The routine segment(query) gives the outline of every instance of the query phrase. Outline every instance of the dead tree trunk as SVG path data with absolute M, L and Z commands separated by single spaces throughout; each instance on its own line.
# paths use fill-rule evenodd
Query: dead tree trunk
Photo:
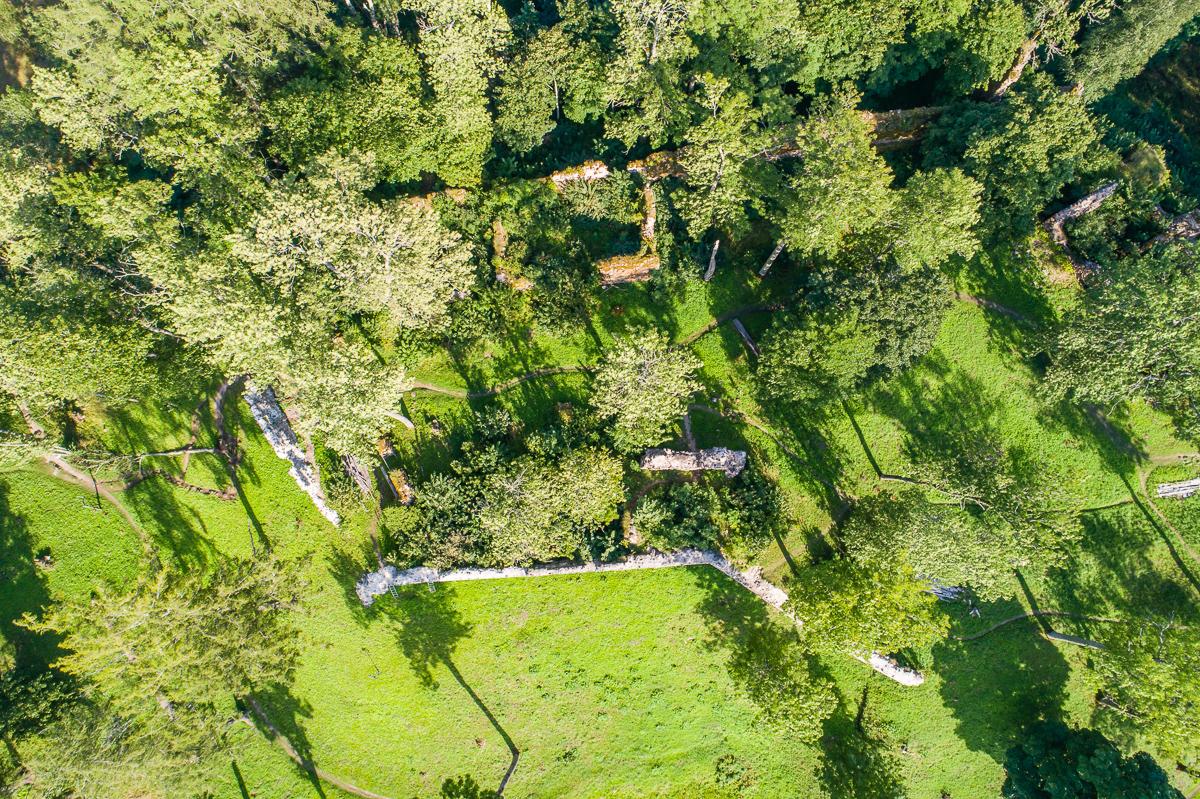
M 719 238 L 714 244 L 711 250 L 708 266 L 703 278 L 705 282 L 710 281 L 715 274 L 716 268 L 717 255 L 720 243 Z
M 1200 237 L 1200 208 L 1191 212 L 1176 217 L 1170 222 L 1166 231 L 1153 239 L 1147 247 L 1177 240 L 1194 240 Z
M 774 263 L 785 247 L 785 242 L 780 240 L 771 253 L 758 273 L 759 278 L 763 278 L 768 274 Z
M 1019 78 L 1032 60 L 1038 45 L 1037 37 L 1026 40 L 1019 50 L 1014 64 L 1002 79 L 988 86 L 988 97 L 994 101 L 999 101 Z
M 34 418 L 30 410 L 26 404 L 22 402 L 18 402 L 17 407 L 26 425 L 29 429 L 34 438 L 40 440 L 45 438 L 46 434 L 45 430 Z
M 735 318 L 731 322 L 734 328 L 741 338 L 747 348 L 754 357 L 759 357 L 760 353 L 755 343 L 740 320 Z
M 344 455 L 342 459 L 344 467 L 353 480 L 362 495 L 369 499 L 372 495 L 372 490 L 370 474 L 366 468 L 358 458 L 353 455 Z
M 641 239 L 648 244 L 652 244 L 654 239 L 656 224 L 656 200 L 653 188 L 651 184 L 647 182 L 643 188 L 644 217 L 641 232 Z
M 1056 213 L 1044 222 L 1044 226 L 1055 242 L 1064 248 L 1068 248 L 1068 241 L 1064 228 L 1065 224 L 1090 213 L 1098 209 L 1100 205 L 1114 193 L 1119 186 L 1119 182 L 1114 181 L 1107 184 Z
M 1071 248 L 1064 227 L 1066 223 L 1095 211 L 1102 203 L 1116 191 L 1119 183 L 1115 181 L 1103 186 L 1099 189 L 1061 210 L 1045 221 L 1043 225 L 1053 240 L 1063 251 L 1071 262 L 1078 280 L 1082 283 L 1099 271 L 1100 267 L 1098 263 L 1078 257 Z

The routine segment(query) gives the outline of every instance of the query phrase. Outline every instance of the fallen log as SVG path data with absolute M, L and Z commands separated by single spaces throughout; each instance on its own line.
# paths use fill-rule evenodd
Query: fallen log
M 785 242 L 780 240 L 771 253 L 758 273 L 759 278 L 764 278 L 768 273 L 776 260 L 785 248 Z
M 995 101 L 1000 101 L 1015 82 L 1020 78 L 1024 71 L 1031 62 L 1038 46 L 1038 39 L 1034 37 L 1026 40 L 1019 49 L 1013 65 L 1003 78 L 990 84 L 987 91 L 988 98 Z
M 597 268 L 600 274 L 602 286 L 609 286 L 632 282 L 650 280 L 654 271 L 662 264 L 657 254 L 649 253 L 640 255 L 624 256 L 617 256 L 606 259 L 597 263 Z
M 1077 219 L 1098 209 L 1101 204 L 1115 192 L 1119 185 L 1119 181 L 1112 181 L 1054 214 L 1043 223 L 1045 228 L 1050 234 L 1054 242 L 1068 249 L 1068 240 L 1063 226 L 1068 222 Z
M 706 282 L 710 281 L 714 275 L 716 270 L 717 258 L 718 251 L 720 244 L 720 240 L 719 239 L 715 241 L 710 253 L 709 263 L 706 271 L 702 279 Z
M 760 353 L 755 343 L 742 323 L 739 319 L 733 318 L 731 323 L 735 330 L 739 335 L 747 348 L 754 357 L 759 357 Z
M 1200 208 L 1176 217 L 1170 222 L 1166 231 L 1153 239 L 1147 247 L 1178 240 L 1190 241 L 1200 238 Z

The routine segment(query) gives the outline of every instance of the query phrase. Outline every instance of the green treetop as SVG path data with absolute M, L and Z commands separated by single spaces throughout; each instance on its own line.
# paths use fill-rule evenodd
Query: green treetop
M 649 332 L 619 342 L 608 352 L 598 368 L 593 386 L 592 403 L 600 417 L 614 420 L 613 439 L 622 450 L 630 450 L 660 442 L 674 423 L 680 419 L 686 408 L 689 397 L 700 387 L 695 375 L 699 368 L 699 361 L 687 350 L 669 347 L 664 336 L 657 332 Z

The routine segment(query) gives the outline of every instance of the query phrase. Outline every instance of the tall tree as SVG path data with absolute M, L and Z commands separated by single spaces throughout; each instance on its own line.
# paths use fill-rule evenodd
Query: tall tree
M 537 33 L 518 54 L 502 75 L 496 94 L 496 125 L 498 138 L 519 152 L 526 152 L 539 145 L 561 117 L 580 123 L 601 115 L 604 110 L 604 65 L 599 47 L 595 42 L 584 37 L 586 30 L 578 30 L 587 20 L 568 19 Z
M 660 442 L 672 425 L 683 416 L 689 397 L 700 387 L 695 375 L 701 364 L 688 350 L 670 348 L 663 334 L 653 331 L 620 342 L 608 352 L 599 367 L 593 385 L 592 403 L 601 418 L 615 420 L 613 437 L 619 448 L 629 450 Z
M 1114 744 L 1097 731 L 1086 729 L 1071 729 L 1058 720 L 1038 721 L 1024 734 L 1022 742 L 1008 751 L 1005 764 L 1007 775 L 1002 791 L 1004 799 L 1093 799 L 1101 796 L 1107 799 L 1182 799 L 1182 794 L 1171 786 L 1167 775 L 1151 756 L 1141 751 L 1127 759 Z
M 85 681 L 102 697 L 112 713 L 138 725 L 139 733 L 172 751 L 207 751 L 218 741 L 229 719 L 236 714 L 233 701 L 288 677 L 298 651 L 288 612 L 296 604 L 297 576 L 278 559 L 265 560 L 223 563 L 210 575 L 162 570 L 124 595 L 102 588 L 89 600 L 58 603 L 40 621 L 27 616 L 24 623 L 32 631 L 60 635 L 66 653 L 54 666 Z
M 418 50 L 425 65 L 434 96 L 433 109 L 441 137 L 438 153 L 439 175 L 452 186 L 474 187 L 481 182 L 483 167 L 491 152 L 493 132 L 489 93 L 490 82 L 500 73 L 503 65 L 501 55 L 511 43 L 511 26 L 503 5 L 489 0 L 404 0 L 399 4 L 416 15 L 419 34 Z
M 1056 400 L 1067 397 L 1108 408 L 1141 397 L 1171 413 L 1184 435 L 1200 437 L 1200 410 L 1196 398 L 1200 391 L 1200 302 L 1200 256 L 1191 245 L 1176 245 L 1151 254 L 1124 259 L 1107 271 L 1080 306 L 1068 312 L 1060 325 L 1048 337 L 1046 343 L 1052 362 L 1045 381 L 1049 396 Z
M 169 15 L 147 0 L 71 0 L 37 9 L 31 26 L 51 63 L 35 68 L 32 86 L 41 118 L 59 129 L 70 146 L 81 152 L 121 153 L 133 149 L 155 169 L 172 172 L 181 185 L 205 188 L 207 200 L 237 207 L 264 167 L 253 155 L 259 127 L 253 116 L 261 78 L 283 59 L 304 51 L 327 30 L 329 19 L 317 5 L 290 0 L 256 8 L 231 0 L 183 0 Z
M 693 79 L 698 88 L 696 102 L 703 109 L 698 115 L 700 119 L 687 134 L 687 143 L 679 153 L 679 162 L 685 174 L 688 188 L 675 202 L 693 238 L 700 239 L 712 228 L 743 234 L 749 225 L 745 210 L 752 205 L 763 209 L 763 196 L 773 176 L 770 165 L 758 156 L 766 143 L 759 125 L 761 111 L 753 107 L 751 91 L 736 65 L 726 59 L 709 59 L 713 71 L 704 71 Z
M 797 256 L 817 255 L 829 257 L 836 255 L 853 233 L 872 229 L 891 212 L 895 197 L 891 191 L 892 173 L 872 145 L 870 124 L 852 106 L 851 98 L 825 98 L 798 130 L 795 146 L 802 159 L 799 168 L 790 183 L 790 189 L 779 224 L 790 251 Z
M 441 225 L 439 215 L 423 200 L 395 200 L 380 204 L 369 201 L 364 194 L 373 185 L 374 161 L 369 157 L 330 156 L 311 162 L 302 181 L 285 182 L 253 217 L 244 233 L 234 239 L 232 252 L 259 280 L 270 285 L 280 295 L 305 306 L 304 312 L 327 316 L 332 311 L 386 313 L 397 327 L 427 327 L 444 322 L 451 299 L 471 286 L 474 276 L 471 251 L 458 234 Z
M 332 149 L 345 156 L 355 153 L 372 157 L 382 179 L 401 182 L 418 179 L 422 172 L 436 174 L 439 170 L 438 152 L 441 144 L 437 139 L 434 115 L 424 89 L 421 64 L 414 47 L 401 39 L 372 35 L 354 26 L 338 29 L 323 53 L 306 62 L 304 72 L 281 86 L 263 107 L 272 136 L 272 148 L 299 171 Z
M 856 502 L 840 533 L 840 538 L 852 558 L 863 563 L 885 564 L 901 560 L 907 561 L 921 578 L 944 585 L 969 587 L 983 601 L 995 601 L 1012 593 L 1011 570 L 1020 552 L 1020 542 L 1014 535 L 1010 526 L 973 515 L 953 506 L 931 503 L 922 492 L 914 489 L 901 492 L 897 495 L 885 494 L 864 498 Z
M 1096 661 L 1104 692 L 1129 713 L 1148 739 L 1168 756 L 1179 757 L 1192 750 L 1200 732 L 1200 720 L 1186 710 L 1200 704 L 1200 683 L 1194 677 L 1200 667 L 1200 628 L 1193 617 L 1170 611 L 1157 611 L 1144 617 L 1104 626 L 1100 639 L 1105 647 L 1097 652 Z
M 1119 4 L 1108 20 L 1085 28 L 1081 43 L 1072 57 L 1071 75 L 1083 88 L 1085 96 L 1090 99 L 1101 97 L 1123 80 L 1136 76 L 1162 47 L 1179 33 L 1184 25 L 1200 13 L 1200 0 L 1132 0 Z
M 1035 215 L 1085 168 L 1106 159 L 1094 120 L 1078 96 L 1060 91 L 1046 75 L 1039 73 L 1018 84 L 1000 103 L 973 103 L 941 116 L 929 132 L 926 166 L 959 166 L 983 185 L 982 204 L 986 226 L 993 235 L 1021 235 L 1033 232 Z
M 859 564 L 844 558 L 837 558 L 806 568 L 788 585 L 789 599 L 784 608 L 799 620 L 802 640 L 815 651 L 866 655 L 872 652 L 888 653 L 911 647 L 918 648 L 930 645 L 942 639 L 948 628 L 948 619 L 936 608 L 937 600 L 928 592 L 926 584 L 915 577 L 909 565 L 902 560 L 886 564 Z
M 486 479 L 483 484 L 479 523 L 486 536 L 489 560 L 498 565 L 526 564 L 571 556 L 585 549 L 589 535 L 617 518 L 616 507 L 624 497 L 621 462 L 609 453 L 595 448 L 579 448 L 550 461 L 529 456 L 519 458 Z

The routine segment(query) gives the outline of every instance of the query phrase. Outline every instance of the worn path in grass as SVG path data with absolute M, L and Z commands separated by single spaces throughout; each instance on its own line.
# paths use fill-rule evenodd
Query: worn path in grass
M 107 501 L 138 536 L 147 557 L 153 559 L 155 555 L 154 544 L 144 529 L 130 512 L 110 490 L 93 478 L 80 472 L 58 455 L 47 455 L 44 460 L 51 468 L 45 471 L 49 476 L 94 492 L 96 496 Z
M 488 388 L 473 390 L 455 388 L 424 381 L 414 381 L 409 389 L 429 392 L 462 399 L 481 399 L 493 397 L 529 381 L 544 377 L 580 372 L 592 372 L 596 367 L 581 365 L 562 365 L 531 370 Z M 743 315 L 761 313 L 773 313 L 787 307 L 783 302 L 749 304 L 720 313 L 705 325 L 684 336 L 672 346 L 679 347 L 689 346 L 726 323 L 730 322 Z M 996 312 L 1023 323 L 1033 324 L 1032 320 L 1021 312 L 990 300 L 961 292 L 955 292 L 955 298 Z

